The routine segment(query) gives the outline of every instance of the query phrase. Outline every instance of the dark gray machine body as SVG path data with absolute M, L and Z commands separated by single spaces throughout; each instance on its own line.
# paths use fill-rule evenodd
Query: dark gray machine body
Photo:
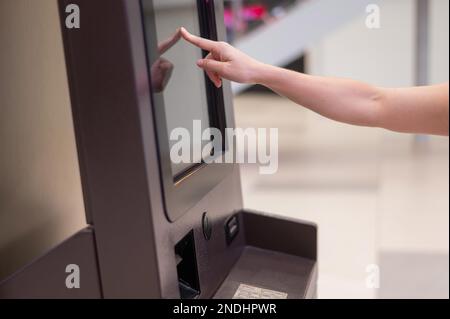
M 165 177 L 161 162 L 168 160 L 161 147 L 158 124 L 161 119 L 150 90 L 141 90 L 142 81 L 150 83 L 149 62 L 141 1 L 135 0 L 110 0 L 106 1 L 76 0 L 70 1 L 60 0 L 60 7 L 63 24 L 66 4 L 77 3 L 82 11 L 82 27 L 76 30 L 63 29 L 67 65 L 86 213 L 89 226 L 0 284 L 0 298 L 232 298 L 241 284 L 287 293 L 287 298 L 313 298 L 316 293 L 317 269 L 317 227 L 304 221 L 282 219 L 271 214 L 243 211 L 239 166 L 230 164 L 224 169 L 200 168 L 182 181 L 189 190 L 182 197 L 168 196 L 164 187 Z M 217 25 L 216 40 L 224 40 L 223 7 L 220 1 L 206 1 L 215 14 L 211 19 Z M 70 264 L 80 265 L 81 287 L 69 290 L 66 286 L 66 267 Z M 222 93 L 227 126 L 234 127 L 232 100 L 229 84 L 225 83 Z M 173 201 L 170 206 L 185 208 L 182 214 L 172 219 L 167 212 L 167 200 Z

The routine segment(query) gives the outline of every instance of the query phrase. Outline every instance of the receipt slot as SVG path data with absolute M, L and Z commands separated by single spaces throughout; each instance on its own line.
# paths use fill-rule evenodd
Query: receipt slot
M 221 89 L 216 88 L 194 62 L 206 53 L 180 40 L 176 30 L 181 26 L 212 40 L 225 40 L 223 1 L 201 0 L 110 0 L 106 2 L 87 0 L 59 0 L 60 14 L 78 155 L 88 227 L 59 245 L 0 284 L 0 298 L 266 298 L 313 298 L 316 294 L 317 270 L 317 227 L 311 223 L 243 209 L 239 168 L 236 164 L 208 164 L 199 159 L 193 164 L 175 164 L 170 159 L 170 132 L 179 126 L 190 130 L 193 120 L 221 131 L 235 126 L 230 84 L 226 81 Z M 66 29 L 65 24 L 65 7 L 75 3 L 80 9 L 80 29 Z M 67 289 L 65 268 L 69 264 L 78 264 L 81 275 L 81 286 L 76 289 Z

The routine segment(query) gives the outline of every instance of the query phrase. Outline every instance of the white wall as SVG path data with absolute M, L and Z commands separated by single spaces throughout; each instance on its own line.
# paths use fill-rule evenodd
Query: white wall
M 0 0 L 0 7 L 0 262 L 0 280 L 13 272 L 85 226 L 84 210 L 71 113 L 62 42 L 56 0 Z
M 431 0 L 431 6 L 430 41 L 430 82 L 433 83 L 449 82 L 449 0 Z
M 381 16 L 381 29 L 368 29 L 365 24 L 366 14 L 362 11 L 361 16 L 322 40 L 309 50 L 308 64 L 309 72 L 315 74 L 353 78 L 384 86 L 408 86 L 414 84 L 415 50 L 415 0 L 385 0 L 380 2 Z M 449 12 L 449 0 L 431 0 L 430 47 L 430 82 L 434 83 L 448 81 L 449 55 Z
M 375 84 L 389 86 L 413 85 L 414 45 L 414 8 L 412 0 L 397 0 L 395 1 L 384 1 L 380 3 L 381 13 L 381 29 L 367 29 L 365 22 L 365 12 L 361 12 L 361 16 L 327 37 L 310 50 L 309 59 L 309 71 L 313 74 L 317 74 L 331 76 L 348 77 L 365 81 Z

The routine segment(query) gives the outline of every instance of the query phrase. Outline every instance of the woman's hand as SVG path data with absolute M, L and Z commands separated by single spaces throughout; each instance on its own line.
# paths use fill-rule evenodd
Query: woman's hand
M 217 42 L 201 38 L 190 34 L 185 28 L 181 28 L 181 34 L 184 39 L 194 45 L 204 50 L 210 52 L 205 59 L 201 59 L 196 63 L 200 68 L 204 69 L 211 81 L 219 88 L 222 84 L 222 78 L 235 82 L 251 84 L 258 83 L 258 74 L 263 64 L 259 62 L 224 42 Z

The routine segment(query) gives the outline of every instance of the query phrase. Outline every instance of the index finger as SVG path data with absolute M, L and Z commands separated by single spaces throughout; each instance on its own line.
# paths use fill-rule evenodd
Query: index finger
M 186 30 L 185 28 L 181 28 L 181 32 L 182 36 L 185 40 L 198 47 L 202 49 L 210 52 L 214 50 L 217 46 L 217 42 L 206 39 L 193 35 Z

